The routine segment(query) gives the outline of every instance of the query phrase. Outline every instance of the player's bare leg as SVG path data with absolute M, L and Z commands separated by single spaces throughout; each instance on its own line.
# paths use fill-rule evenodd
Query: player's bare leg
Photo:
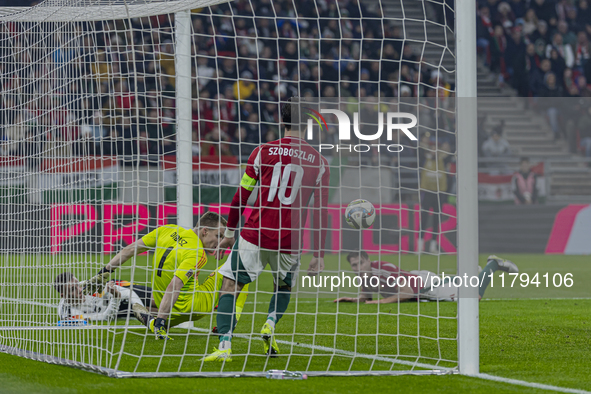
M 202 360 L 207 361 L 231 361 L 231 346 L 232 330 L 235 325 L 236 319 L 236 300 L 245 284 L 230 279 L 224 276 L 218 304 L 217 315 L 216 319 L 217 325 L 217 331 L 219 335 L 220 341 L 219 349 L 214 348 L 214 352 Z

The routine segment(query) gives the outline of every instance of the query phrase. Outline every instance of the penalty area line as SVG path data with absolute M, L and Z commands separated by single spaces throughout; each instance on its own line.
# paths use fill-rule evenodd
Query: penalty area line
M 581 394 L 591 394 L 591 392 L 579 389 L 575 389 L 556 386 L 514 379 L 502 377 L 481 373 L 474 375 L 466 375 L 464 376 L 474 377 L 482 379 L 515 385 L 532 388 L 555 391 L 564 393 Z

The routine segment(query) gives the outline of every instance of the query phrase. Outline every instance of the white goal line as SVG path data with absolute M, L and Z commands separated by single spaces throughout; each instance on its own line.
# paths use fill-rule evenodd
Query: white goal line
M 28 305 L 39 306 L 57 309 L 58 305 L 56 304 L 44 303 L 22 299 L 13 298 L 5 297 L 0 297 L 0 301 L 16 302 L 19 303 Z
M 514 379 L 501 377 L 482 373 L 475 375 L 465 375 L 469 376 L 487 380 L 511 384 L 521 386 L 546 390 L 558 391 L 559 392 L 577 394 L 591 394 L 591 392 L 579 389 L 575 389 L 562 387 L 538 383 L 525 381 Z
M 340 349 L 322 346 L 276 339 L 276 342 L 281 344 L 326 352 L 344 356 L 361 358 L 392 363 L 414 367 L 429 369 L 434 369 L 443 374 L 456 373 L 456 368 L 451 368 L 416 362 L 402 360 L 395 358 L 359 353 Z M 231 335 L 238 338 L 250 340 L 254 339 L 259 341 L 263 341 L 259 334 L 233 334 Z M 205 333 L 211 333 L 207 329 L 193 327 L 189 329 Z

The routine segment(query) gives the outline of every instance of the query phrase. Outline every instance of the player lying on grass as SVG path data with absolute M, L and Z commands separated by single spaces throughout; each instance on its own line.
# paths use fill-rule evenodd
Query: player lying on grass
M 219 247 L 220 252 L 233 245 L 231 253 L 219 272 L 224 276 L 219 302 L 217 318 L 217 329 L 220 336 L 220 346 L 203 361 L 231 361 L 231 343 L 236 299 L 245 285 L 257 279 L 266 266 L 270 266 L 274 281 L 274 293 L 269 304 L 267 319 L 261 330 L 265 353 L 271 356 L 280 353 L 274 336 L 275 327 L 288 307 L 300 264 L 301 228 L 305 226 L 308 202 L 314 195 L 314 220 L 315 232 L 321 235 L 315 237 L 317 249 L 310 264 L 309 274 L 314 275 L 323 270 L 323 252 L 326 235 L 328 188 L 330 177 L 328 163 L 322 155 L 304 140 L 304 129 L 292 128 L 292 105 L 299 105 L 293 98 L 281 108 L 282 122 L 285 128 L 284 138 L 261 145 L 255 149 L 249 157 L 245 173 L 232 201 L 227 230 Z M 258 182 L 259 188 L 255 206 L 239 236 L 239 240 L 234 241 L 234 234 L 249 197 Z M 293 114 L 294 125 L 299 122 L 298 114 Z
M 364 281 L 363 286 L 367 283 L 368 287 L 362 287 L 360 298 L 341 297 L 334 302 L 363 302 L 369 304 L 381 304 L 401 301 L 422 300 L 456 301 L 457 288 L 450 284 L 455 276 L 447 276 L 445 281 L 430 279 L 437 274 L 427 271 L 405 271 L 390 263 L 379 261 L 371 261 L 367 252 L 349 252 L 347 259 L 353 271 L 360 277 L 367 275 L 368 279 Z M 510 273 L 519 273 L 518 267 L 513 262 L 491 255 L 488 259 L 486 265 L 479 275 L 479 300 L 483 297 L 484 293 L 490 282 L 490 274 L 498 270 Z M 369 277 L 377 277 L 380 281 L 374 281 L 377 285 L 371 288 Z M 384 298 L 373 300 L 373 293 Z M 401 276 L 406 277 L 404 281 L 396 280 Z M 407 283 L 399 288 L 396 283 Z M 437 286 L 430 287 L 432 283 Z
M 105 321 L 119 317 L 126 317 L 130 310 L 142 323 L 141 314 L 149 313 L 145 306 L 151 302 L 151 288 L 144 286 L 138 285 L 125 281 L 109 281 L 102 291 L 87 296 L 82 292 L 84 282 L 80 282 L 71 272 L 65 272 L 60 274 L 55 278 L 54 287 L 61 297 L 58 307 L 58 314 L 60 318 L 60 324 L 78 320 L 91 321 Z
M 175 326 L 187 321 L 198 320 L 213 312 L 217 301 L 217 295 L 222 283 L 222 276 L 214 271 L 203 284 L 199 285 L 197 279 L 200 270 L 207 262 L 206 252 L 213 254 L 225 229 L 226 220 L 217 213 L 207 211 L 199 220 L 194 229 L 187 229 L 174 225 L 162 226 L 121 250 L 97 275 L 90 280 L 87 292 L 92 292 L 91 287 L 104 283 L 113 271 L 131 258 L 148 250 L 154 249 L 152 276 L 153 291 L 151 304 L 152 310 L 157 310 L 156 319 L 149 314 L 142 316 L 143 321 L 155 334 L 157 339 L 169 339 L 167 332 L 169 326 Z M 245 291 L 237 305 L 237 313 L 242 310 L 247 295 Z
M 141 321 L 140 317 L 141 313 L 148 313 L 145 304 L 150 302 L 152 295 L 152 289 L 125 281 L 109 281 L 102 291 L 89 295 L 85 295 L 82 290 L 84 282 L 80 282 L 71 272 L 63 272 L 56 277 L 54 283 L 55 290 L 59 293 L 61 298 L 58 308 L 58 313 L 61 322 L 78 320 L 93 321 L 101 321 L 113 319 L 117 317 L 126 317 L 129 310 Z

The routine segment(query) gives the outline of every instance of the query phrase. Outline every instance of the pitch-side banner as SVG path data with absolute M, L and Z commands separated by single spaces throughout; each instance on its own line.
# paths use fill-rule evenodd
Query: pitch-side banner
M 545 252 L 550 254 L 591 255 L 591 205 L 583 204 L 572 204 L 559 211 L 555 219 Z
M 177 209 L 175 204 L 152 205 L 111 203 L 99 204 L 66 203 L 48 205 L 0 204 L 0 250 L 14 252 L 66 253 L 83 252 L 113 253 L 159 226 L 176 223 Z M 526 253 L 575 254 L 591 254 L 591 204 L 553 208 L 537 205 L 521 206 L 505 205 L 479 211 L 481 253 Z M 378 214 L 373 227 L 362 232 L 349 228 L 343 221 L 344 206 L 330 205 L 328 209 L 328 226 L 330 230 L 327 235 L 326 250 L 347 252 L 361 248 L 370 253 L 416 253 L 420 226 L 420 211 L 418 205 L 384 204 L 376 207 Z M 443 253 L 454 253 L 456 249 L 456 206 L 445 203 L 442 208 L 439 241 Z M 193 213 L 194 223 L 206 210 L 213 210 L 223 215 L 229 214 L 229 204 L 194 204 Z M 314 249 L 310 228 L 312 225 L 308 219 L 307 228 L 303 234 L 305 250 Z M 427 228 L 423 238 L 427 241 L 433 238 L 432 228 Z M 248 217 L 251 211 L 250 207 L 245 210 L 244 217 Z M 526 233 L 528 242 L 522 241 Z
M 37 178 L 38 188 L 43 194 L 43 202 L 48 203 L 106 200 L 115 198 L 119 179 L 119 171 L 116 157 L 106 156 L 88 156 L 63 159 L 47 159 L 42 162 L 40 172 Z
M 61 253 L 90 252 L 114 253 L 159 226 L 176 223 L 177 211 L 176 204 L 147 205 L 141 204 L 86 204 L 69 203 L 63 204 L 42 205 L 32 214 L 31 206 L 20 206 L 0 205 L 5 211 L 0 219 L 8 218 L 12 220 L 0 221 L 0 250 Z M 369 253 L 412 253 L 416 251 L 420 225 L 420 211 L 418 205 L 390 204 L 376 206 L 377 218 L 371 228 L 361 231 L 350 228 L 344 221 L 345 206 L 333 204 L 328 206 L 328 233 L 325 251 L 329 253 L 348 252 L 361 248 Z M 456 250 L 456 209 L 452 204 L 443 204 L 441 218 L 441 233 L 437 236 L 443 252 L 453 254 Z M 193 204 L 193 223 L 206 211 L 213 211 L 225 216 L 229 214 L 231 204 Z M 303 252 L 315 250 L 311 216 L 302 230 Z M 427 228 L 424 237 L 427 242 L 434 236 L 431 228 Z M 244 218 L 249 217 L 252 207 L 244 211 Z M 20 234 L 16 238 L 11 234 Z

